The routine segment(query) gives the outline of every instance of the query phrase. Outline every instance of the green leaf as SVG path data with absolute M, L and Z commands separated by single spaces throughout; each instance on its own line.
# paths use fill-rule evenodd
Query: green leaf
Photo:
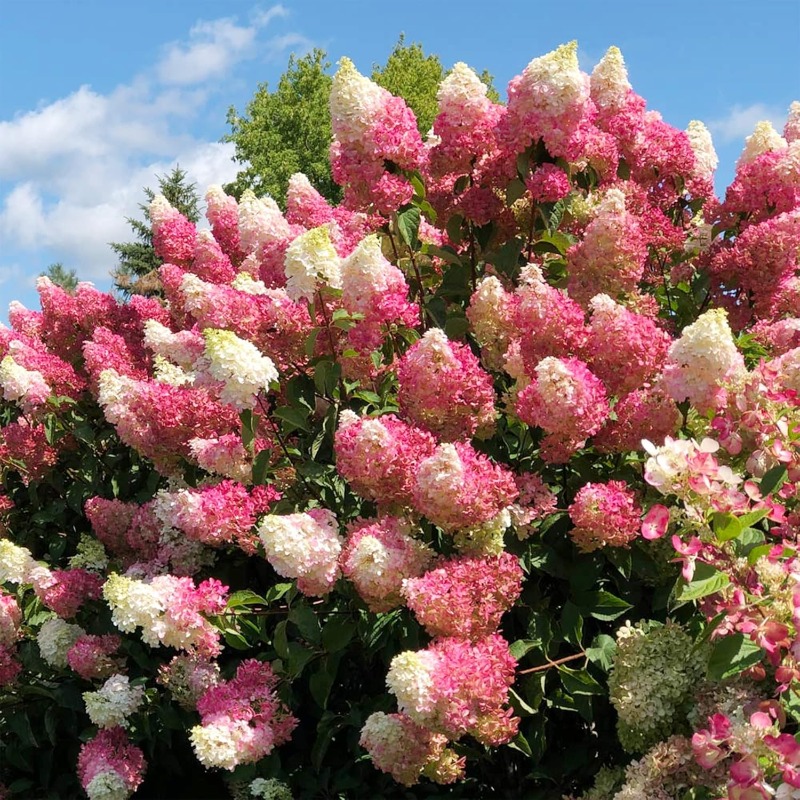
M 781 487 L 785 481 L 788 475 L 788 471 L 785 465 L 777 465 L 766 472 L 762 478 L 759 486 L 762 496 L 767 496 Z
M 583 620 L 579 608 L 572 601 L 567 601 L 564 605 L 561 616 L 561 628 L 563 638 L 568 642 L 577 646 L 580 646 L 583 629 Z
M 510 654 L 517 660 L 519 660 L 527 654 L 531 650 L 541 647 L 542 643 L 540 640 L 530 639 L 525 639 L 521 640 L 517 640 L 510 645 Z
M 322 629 L 321 639 L 323 647 L 330 653 L 338 652 L 346 647 L 351 640 L 356 630 L 357 625 L 354 621 L 343 615 L 332 616 Z
M 325 709 L 327 706 L 328 698 L 335 679 L 338 668 L 339 658 L 330 659 L 325 657 L 309 679 L 309 687 L 312 697 L 319 707 Z
M 415 194 L 422 200 L 426 197 L 426 189 L 423 180 L 418 172 L 415 171 L 408 174 L 408 178 L 414 189 Z
M 227 608 L 232 609 L 250 606 L 260 606 L 267 605 L 267 600 L 250 589 L 245 589 L 234 592 L 229 598 L 227 604 Z
M 717 640 L 713 647 L 708 666 L 708 679 L 716 681 L 720 681 L 738 674 L 761 661 L 763 654 L 763 649 L 739 632 Z
M 287 661 L 289 657 L 289 650 L 287 634 L 287 626 L 288 624 L 286 620 L 283 620 L 276 625 L 273 637 L 273 645 L 279 657 L 285 661 Z
M 250 451 L 255 438 L 254 421 L 252 409 L 245 409 L 240 414 L 240 418 L 242 426 L 242 441 L 246 450 Z
M 605 693 L 603 687 L 584 669 L 578 670 L 572 669 L 564 665 L 559 665 L 558 668 L 562 684 L 566 690 L 572 695 L 601 695 Z
M 451 248 L 446 246 L 441 248 L 433 245 L 425 243 L 424 248 L 424 252 L 428 255 L 440 258 L 448 263 L 452 265 L 461 265 L 461 260 L 457 253 Z
M 290 430 L 299 429 L 310 433 L 310 428 L 307 421 L 308 415 L 308 411 L 296 407 L 282 406 L 275 409 L 273 413 L 276 417 L 288 423 Z
M 742 530 L 742 526 L 738 518 L 730 513 L 720 512 L 715 512 L 712 516 L 712 525 L 716 538 L 721 542 L 729 541 L 738 537 Z
M 684 584 L 680 591 L 676 592 L 676 600 L 681 603 L 685 603 L 706 597 L 719 591 L 730 583 L 730 579 L 726 574 L 703 562 L 697 562 L 692 581 Z
M 413 206 L 397 214 L 397 220 L 398 230 L 405 244 L 412 248 L 416 246 L 421 217 L 420 209 Z
M 752 548 L 747 555 L 748 564 L 752 566 L 754 564 L 761 558 L 769 554 L 773 548 L 774 544 L 764 544 Z
M 599 634 L 594 640 L 591 647 L 586 649 L 586 654 L 590 661 L 598 666 L 606 672 L 610 671 L 616 652 L 617 646 L 614 638 L 606 634 Z
M 318 617 L 310 607 L 304 603 L 299 603 L 293 607 L 288 616 L 288 620 L 297 626 L 301 633 L 306 639 L 315 644 L 319 643 L 320 639 L 320 626 Z
M 450 316 L 445 323 L 444 331 L 450 339 L 460 339 L 466 334 L 469 329 L 469 323 L 466 317 L 458 316 Z
M 226 643 L 231 647 L 237 650 L 249 650 L 251 645 L 241 632 L 233 628 L 225 628 L 222 632 Z
M 518 178 L 514 178 L 509 184 L 506 189 L 506 204 L 510 206 L 519 199 L 524 196 L 527 190 L 523 181 Z
M 266 482 L 267 474 L 269 469 L 271 457 L 271 451 L 266 449 L 260 451 L 256 456 L 253 462 L 252 475 L 254 485 L 264 485 Z
M 593 617 L 603 621 L 610 621 L 616 619 L 633 606 L 629 603 L 607 591 L 586 592 L 575 595 L 575 601 L 579 608 Z
M 518 732 L 516 736 L 508 743 L 508 747 L 518 751 L 529 757 L 534 757 L 530 746 L 523 734 Z
M 462 238 L 462 232 L 463 216 L 456 214 L 449 219 L 446 226 L 446 231 L 450 240 L 453 244 L 458 244 Z

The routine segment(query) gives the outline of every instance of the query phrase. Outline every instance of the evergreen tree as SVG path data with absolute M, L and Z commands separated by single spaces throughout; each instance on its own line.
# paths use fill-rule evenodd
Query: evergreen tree
M 40 277 L 47 277 L 55 284 L 63 289 L 70 294 L 74 292 L 79 281 L 75 269 L 66 269 L 62 262 L 56 262 L 49 265 L 46 270 L 40 273 Z
M 177 165 L 167 176 L 157 176 L 159 192 L 147 187 L 143 189 L 148 202 L 139 205 L 144 219 L 127 218 L 128 223 L 136 237 L 134 241 L 122 243 L 116 242 L 109 244 L 118 257 L 120 262 L 112 273 L 114 287 L 127 298 L 135 294 L 149 296 L 160 296 L 162 291 L 157 272 L 162 263 L 154 251 L 149 211 L 149 205 L 158 193 L 163 194 L 172 206 L 193 222 L 197 222 L 200 216 L 198 207 L 200 199 L 195 184 L 187 184 L 187 173 Z

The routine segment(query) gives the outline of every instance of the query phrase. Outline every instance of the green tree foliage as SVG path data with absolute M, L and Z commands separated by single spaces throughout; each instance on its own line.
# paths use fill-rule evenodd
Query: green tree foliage
M 47 277 L 55 284 L 59 286 L 69 293 L 73 293 L 75 290 L 79 281 L 75 269 L 66 269 L 62 262 L 56 262 L 49 265 L 46 270 L 40 273 L 40 277 Z
M 281 77 L 275 90 L 271 92 L 268 83 L 261 83 L 242 116 L 232 106 L 227 114 L 231 131 L 223 140 L 234 143 L 236 150 L 234 159 L 242 165 L 235 181 L 225 187 L 227 192 L 239 198 L 245 189 L 250 188 L 259 196 L 269 194 L 284 208 L 288 180 L 295 172 L 303 172 L 322 195 L 332 202 L 338 202 L 342 192 L 330 175 L 329 148 L 332 134 L 328 101 L 332 80 L 330 64 L 324 51 L 316 49 L 302 58 L 291 57 L 286 71 Z M 402 34 L 385 65 L 374 65 L 372 79 L 392 93 L 404 98 L 416 115 L 420 132 L 424 135 L 430 130 L 437 112 L 436 90 L 446 74 L 438 56 L 426 55 L 419 43 L 406 45 Z M 490 88 L 490 96 L 496 100 L 498 96 L 491 84 L 492 76 L 485 72 L 480 76 Z
M 149 205 L 158 193 L 163 194 L 172 206 L 193 222 L 197 222 L 199 218 L 199 197 L 195 184 L 187 183 L 187 173 L 177 164 L 170 173 L 164 176 L 156 176 L 159 188 L 157 192 L 149 187 L 143 189 L 148 202 L 139 204 L 143 219 L 126 218 L 136 238 L 134 241 L 122 243 L 116 242 L 109 244 L 120 260 L 118 265 L 112 272 L 114 287 L 126 298 L 136 294 L 148 296 L 161 295 L 161 286 L 156 272 L 162 263 L 154 251 L 149 211 Z
M 301 59 L 291 55 L 286 72 L 281 76 L 275 91 L 271 92 L 267 83 L 260 83 L 243 117 L 231 106 L 227 118 L 232 130 L 224 139 L 235 144 L 236 150 L 235 160 L 244 165 L 234 181 L 224 189 L 238 198 L 249 187 L 259 196 L 270 195 L 283 205 L 289 176 L 297 172 L 305 173 L 314 186 L 329 200 L 338 201 L 341 191 L 331 178 L 328 153 L 332 133 L 328 103 L 332 80 L 325 51 L 316 49 Z

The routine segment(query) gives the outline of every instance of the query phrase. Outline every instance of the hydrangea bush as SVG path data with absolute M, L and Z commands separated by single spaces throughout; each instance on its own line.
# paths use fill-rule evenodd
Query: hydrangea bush
M 247 191 L 238 202 L 214 186 L 207 193 L 208 230 L 199 230 L 159 196 L 150 212 L 165 301 L 134 296 L 126 304 L 83 283 L 73 295 L 40 278 L 41 311 L 13 304 L 0 335 L 0 710 L 0 772 L 5 797 L 120 799 L 131 797 L 219 798 L 478 797 L 694 800 L 800 798 L 800 399 L 800 103 L 792 105 L 783 135 L 761 122 L 747 142 L 731 185 L 719 200 L 711 183 L 717 161 L 707 129 L 698 121 L 676 131 L 633 90 L 616 47 L 586 76 L 573 42 L 534 60 L 509 84 L 507 104 L 493 103 L 475 72 L 460 62 L 442 82 L 434 128 L 424 140 L 408 107 L 343 60 L 333 82 L 331 161 L 344 201 L 332 208 L 301 174 L 290 180 L 286 210 Z

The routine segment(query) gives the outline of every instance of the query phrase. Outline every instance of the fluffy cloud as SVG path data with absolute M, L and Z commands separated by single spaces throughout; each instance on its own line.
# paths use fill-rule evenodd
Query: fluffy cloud
M 711 132 L 723 142 L 741 141 L 746 137 L 753 133 L 756 123 L 763 120 L 769 120 L 778 131 L 782 131 L 786 117 L 786 110 L 773 106 L 768 106 L 762 103 L 757 103 L 746 106 L 734 105 L 725 117 L 711 121 L 707 124 Z
M 229 18 L 198 22 L 190 29 L 186 41 L 167 44 L 158 63 L 146 66 L 128 82 L 103 95 L 86 85 L 55 101 L 0 122 L 0 233 L 5 257 L 12 266 L 0 267 L 0 284 L 29 282 L 19 264 L 30 263 L 29 273 L 36 274 L 55 259 L 75 268 L 81 278 L 104 283 L 116 260 L 107 243 L 132 238 L 125 217 L 139 216 L 138 204 L 143 201 L 143 186 L 156 186 L 156 175 L 166 175 L 177 162 L 202 192 L 209 183 L 224 183 L 234 179 L 233 145 L 201 140 L 191 132 L 194 124 L 224 88 L 223 78 L 235 77 L 237 64 L 258 54 L 260 58 L 285 56 L 287 49 L 307 41 L 291 31 L 266 38 L 264 30 L 288 12 L 281 5 L 255 14 L 246 25 Z

